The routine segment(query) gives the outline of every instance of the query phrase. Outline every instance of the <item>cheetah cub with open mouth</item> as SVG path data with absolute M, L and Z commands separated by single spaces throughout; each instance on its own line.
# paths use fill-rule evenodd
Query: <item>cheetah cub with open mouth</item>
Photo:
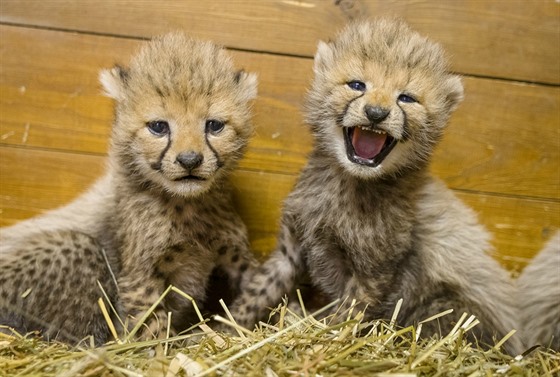
M 315 140 L 314 147 L 293 191 L 285 201 L 277 249 L 256 274 L 233 306 L 233 315 L 242 325 L 251 326 L 267 312 L 265 308 L 275 306 L 284 294 L 290 294 L 302 276 L 308 275 L 312 284 L 328 299 L 357 299 L 369 319 L 390 319 L 398 300 L 404 298 L 397 324 L 408 326 L 452 308 L 453 314 L 423 324 L 422 334 L 448 333 L 463 312 L 476 315 L 481 323 L 473 332 L 481 343 L 492 344 L 515 327 L 512 285 L 506 272 L 487 253 L 490 247 L 488 234 L 478 222 L 475 213 L 464 205 L 438 180 L 430 176 L 428 169 L 430 157 L 446 126 L 448 119 L 463 97 L 463 89 L 460 78 L 450 73 L 441 47 L 416 33 L 401 21 L 380 20 L 350 24 L 330 43 L 319 42 L 314 65 L 315 78 L 308 93 L 306 116 Z M 518 348 L 513 339 L 509 349 Z
M 117 102 L 110 147 L 108 172 L 91 190 L 66 207 L 2 230 L 0 268 L 0 323 L 14 327 L 17 331 L 41 330 L 46 337 L 74 341 L 92 334 L 98 344 L 108 340 L 108 328 L 96 302 L 102 295 L 98 282 L 132 327 L 171 284 L 193 297 L 200 306 L 207 296 L 207 287 L 212 271 L 218 269 L 226 275 L 233 291 L 239 290 L 244 271 L 254 267 L 245 226 L 233 208 L 228 176 L 242 155 L 252 133 L 250 103 L 256 97 L 257 76 L 235 69 L 226 51 L 208 42 L 196 41 L 180 33 L 172 33 L 148 42 L 132 60 L 129 68 L 116 67 L 102 72 L 100 78 L 106 93 Z M 191 302 L 176 294 L 170 294 L 149 318 L 142 331 L 145 336 L 160 335 L 167 325 L 167 313 L 172 312 L 171 323 L 176 331 L 183 330 L 196 319 Z

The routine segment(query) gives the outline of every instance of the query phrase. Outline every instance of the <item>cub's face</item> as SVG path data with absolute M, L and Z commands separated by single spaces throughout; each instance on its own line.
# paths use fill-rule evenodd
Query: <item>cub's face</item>
M 155 186 L 172 194 L 182 196 L 196 196 L 210 189 L 215 183 L 236 165 L 252 133 L 250 121 L 250 101 L 256 96 L 256 78 L 252 75 L 234 70 L 230 59 L 223 50 L 209 43 L 194 41 L 180 34 L 172 34 L 150 42 L 133 61 L 129 69 L 117 68 L 102 73 L 101 79 L 107 92 L 117 100 L 116 120 L 112 140 L 112 152 L 120 169 L 138 184 Z
M 365 179 L 397 174 L 407 169 L 424 166 L 441 135 L 449 116 L 462 97 L 462 86 L 458 77 L 447 74 L 444 57 L 439 47 L 409 29 L 404 23 L 389 21 L 378 21 L 352 24 L 339 35 L 338 39 L 328 44 L 320 42 L 315 59 L 315 79 L 308 96 L 307 119 L 318 142 L 318 147 L 332 156 L 351 174 Z

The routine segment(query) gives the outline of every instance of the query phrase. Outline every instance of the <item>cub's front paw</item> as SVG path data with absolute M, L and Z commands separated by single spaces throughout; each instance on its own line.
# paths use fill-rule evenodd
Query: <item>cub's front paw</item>
M 177 333 L 170 323 L 168 313 L 163 309 L 153 311 L 140 325 L 138 322 L 142 317 L 144 315 L 141 315 L 135 319 L 136 322 L 132 321 L 134 325 L 131 331 L 138 327 L 137 331 L 135 331 L 134 337 L 140 340 L 164 339 L 178 335 Z

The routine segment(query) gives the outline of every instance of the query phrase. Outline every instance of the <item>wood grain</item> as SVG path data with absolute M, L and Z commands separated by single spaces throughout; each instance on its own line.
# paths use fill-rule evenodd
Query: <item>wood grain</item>
M 419 31 L 439 41 L 450 53 L 455 71 L 465 74 L 466 99 L 450 122 L 449 128 L 433 159 L 432 171 L 454 189 L 458 197 L 479 212 L 480 219 L 494 235 L 495 257 L 511 269 L 520 269 L 560 225 L 560 64 L 560 4 L 553 1 L 420 1 L 296 0 L 232 1 L 228 0 L 159 2 L 96 0 L 69 1 L 2 0 L 0 20 L 0 225 L 7 225 L 69 202 L 103 173 L 113 112 L 111 100 L 103 97 L 97 79 L 99 69 L 126 63 L 144 38 L 180 28 L 200 38 L 211 39 L 229 47 L 238 66 L 259 74 L 259 96 L 254 105 L 256 132 L 239 170 L 232 176 L 237 207 L 249 228 L 252 247 L 262 257 L 274 248 L 281 203 L 291 189 L 311 147 L 312 139 L 302 120 L 301 107 L 312 73 L 312 58 L 318 39 L 328 39 L 350 19 L 366 15 L 394 15 L 405 18 Z
M 63 152 L 45 151 L 4 146 L 0 146 L 0 179 L 2 183 L 0 189 L 0 226 L 8 225 L 39 214 L 67 203 L 90 186 L 103 173 L 106 157 Z M 480 213 L 481 220 L 495 236 L 494 243 L 496 250 L 494 256 L 509 268 L 516 269 L 523 266 L 529 258 L 539 250 L 555 229 L 560 228 L 560 203 L 540 200 L 531 200 L 458 192 L 457 196 Z M 291 189 L 296 179 L 295 175 L 239 170 L 231 177 L 236 189 L 235 194 L 236 206 L 249 229 L 251 244 L 255 252 L 263 257 L 274 248 L 282 202 Z
M 472 78 L 465 78 L 465 100 L 452 118 L 446 134 L 433 159 L 433 173 L 444 180 L 450 187 L 458 189 L 501 194 L 560 199 L 560 104 L 560 88 L 539 86 L 493 80 L 484 80 Z
M 411 1 L 391 0 L 377 1 L 341 0 L 335 1 L 313 0 L 287 0 L 245 1 L 217 0 L 208 1 L 190 0 L 160 2 L 156 3 L 132 0 L 59 0 L 55 1 L 35 0 L 2 0 L 1 22 L 123 36 L 146 37 L 176 29 L 183 29 L 196 36 L 213 40 L 233 48 L 305 56 L 313 56 L 318 39 L 328 39 L 349 20 L 366 16 L 397 16 L 403 18 L 419 31 L 441 42 L 453 57 L 453 66 L 455 71 L 476 75 L 511 78 L 519 80 L 555 83 L 560 83 L 560 46 L 560 3 L 553 1 L 498 0 L 480 1 L 476 0 L 462 1 Z
M 100 154 L 106 153 L 113 109 L 111 102 L 102 96 L 97 77 L 99 68 L 112 66 L 114 62 L 127 63 L 130 54 L 138 48 L 139 42 L 134 40 L 1 26 L 0 57 L 2 64 L 0 75 L 0 143 L 4 144 Z M 468 77 L 465 80 L 466 100 L 453 117 L 447 133 L 434 158 L 433 172 L 454 189 L 537 198 L 560 199 L 560 88 Z M 241 167 L 249 170 L 296 174 L 304 163 L 311 146 L 311 138 L 301 118 L 300 111 L 306 88 L 311 78 L 311 59 L 242 52 L 232 52 L 239 67 L 259 73 L 259 96 L 254 106 L 256 133 Z M 72 54 L 71 63 L 64 59 Z
M 496 258 L 510 269 L 519 271 L 543 246 L 546 241 L 551 238 L 555 231 L 560 228 L 560 203 L 555 201 L 531 200 L 491 195 L 481 195 L 458 192 L 457 196 L 472 208 L 478 212 L 481 223 L 485 225 L 493 237 L 493 244 L 496 250 L 493 254 Z

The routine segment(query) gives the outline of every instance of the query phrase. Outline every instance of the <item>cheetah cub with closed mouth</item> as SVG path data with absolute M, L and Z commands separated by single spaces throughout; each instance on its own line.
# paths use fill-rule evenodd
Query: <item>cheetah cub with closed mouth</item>
M 464 311 L 476 315 L 481 323 L 474 332 L 480 342 L 491 344 L 515 328 L 512 284 L 507 273 L 487 253 L 490 248 L 488 234 L 478 222 L 475 213 L 464 205 L 438 180 L 430 176 L 428 168 L 429 159 L 446 126 L 448 119 L 463 97 L 463 89 L 460 78 L 450 73 L 441 47 L 411 30 L 403 21 L 379 20 L 351 24 L 330 43 L 319 43 L 314 63 L 315 78 L 309 91 L 306 106 L 306 118 L 314 137 L 314 147 L 293 191 L 285 201 L 277 249 L 254 276 L 232 307 L 233 315 L 241 325 L 251 326 L 286 294 L 290 294 L 302 276 L 308 275 L 312 284 L 328 299 L 357 299 L 369 319 L 390 319 L 399 299 L 404 299 L 398 318 L 399 325 L 408 326 L 449 309 L 454 313 L 423 324 L 422 335 L 447 334 Z
M 233 291 L 239 290 L 243 272 L 254 267 L 245 226 L 233 207 L 228 175 L 242 155 L 252 133 L 250 103 L 256 97 L 257 76 L 235 69 L 226 51 L 208 42 L 196 41 L 180 33 L 172 33 L 148 42 L 132 60 L 129 68 L 116 67 L 101 72 L 100 79 L 107 95 L 116 101 L 115 121 L 112 131 L 107 173 L 91 190 L 66 207 L 2 230 L 0 257 L 0 322 L 21 331 L 40 330 L 46 337 L 74 341 L 92 334 L 98 344 L 108 340 L 108 329 L 96 302 L 102 295 L 98 280 L 111 301 L 117 302 L 122 318 L 127 316 L 131 327 L 160 296 L 169 285 L 175 285 L 202 305 L 207 295 L 207 287 L 212 271 L 218 269 L 227 276 Z M 196 320 L 191 302 L 176 294 L 170 294 L 149 318 L 142 332 L 147 336 L 158 335 L 167 325 L 167 313 L 172 312 L 171 323 L 177 332 Z

